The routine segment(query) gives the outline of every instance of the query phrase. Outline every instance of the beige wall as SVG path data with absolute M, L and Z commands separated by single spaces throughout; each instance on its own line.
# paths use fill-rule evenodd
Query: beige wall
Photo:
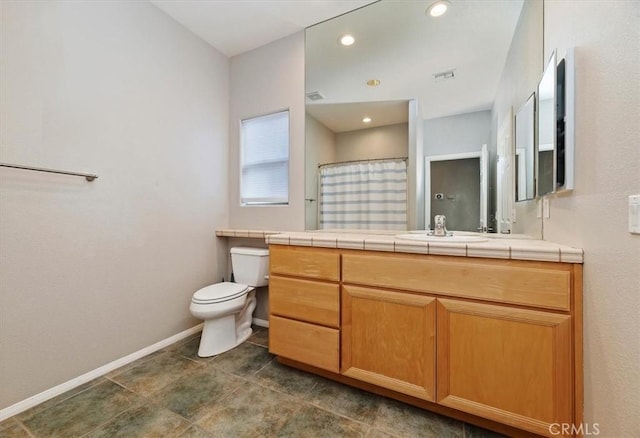
M 483 144 L 489 144 L 491 133 L 491 111 L 487 110 L 450 116 L 424 120 L 424 155 L 429 156 L 442 155 L 481 151 Z
M 490 144 L 490 159 L 492 163 L 496 163 L 497 126 L 509 113 L 511 108 L 514 115 L 536 89 L 544 68 L 547 58 L 543 56 L 543 0 L 531 0 L 525 2 L 505 64 L 492 110 L 492 138 Z M 538 238 L 542 238 L 542 226 L 541 219 L 537 218 L 537 205 L 535 200 L 513 203 L 516 214 L 516 221 L 512 225 L 512 233 L 527 234 Z M 496 177 L 494 164 L 490 183 L 492 196 L 490 212 L 496 212 Z
M 640 1 L 591 2 L 554 0 L 545 2 L 545 59 L 556 48 L 561 57 L 567 47 L 575 47 L 576 81 L 576 189 L 566 196 L 551 198 L 551 218 L 544 221 L 544 239 L 584 248 L 585 374 L 585 420 L 590 423 L 598 422 L 602 437 L 637 437 L 640 425 L 640 332 L 638 320 L 640 312 L 640 236 L 628 233 L 627 196 L 640 193 Z
M 305 193 L 305 229 L 310 230 L 317 229 L 318 200 L 318 165 L 337 161 L 336 156 L 336 134 L 316 119 L 307 113 L 305 127 Z
M 304 32 L 300 32 L 249 52 L 231 58 L 230 65 L 229 170 L 229 226 L 233 228 L 269 229 L 276 230 L 303 230 L 305 225 L 304 186 L 305 115 L 304 90 Z M 242 119 L 270 113 L 288 108 L 290 112 L 290 162 L 289 167 L 290 189 L 288 206 L 264 206 L 242 207 L 239 198 L 239 126 Z
M 96 173 L 100 178 L 90 183 L 80 178 L 0 168 L 0 410 L 200 323 L 187 310 L 195 289 L 218 280 L 222 273 L 214 230 L 228 225 L 227 204 L 228 59 L 146 2 L 2 2 L 1 7 L 1 161 L 5 162 Z
M 336 133 L 336 162 L 370 159 L 387 158 L 408 157 L 408 127 L 407 123 L 396 124 L 340 133 Z

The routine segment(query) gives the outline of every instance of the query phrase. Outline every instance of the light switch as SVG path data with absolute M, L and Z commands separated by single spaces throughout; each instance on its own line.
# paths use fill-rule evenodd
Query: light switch
M 640 195 L 630 195 L 629 198 L 629 232 L 635 234 L 640 234 Z

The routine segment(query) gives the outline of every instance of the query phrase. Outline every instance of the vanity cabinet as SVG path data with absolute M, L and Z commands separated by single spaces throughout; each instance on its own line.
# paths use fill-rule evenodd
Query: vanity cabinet
M 336 252 L 299 247 L 277 248 L 272 247 L 270 251 L 269 310 L 269 348 L 271 353 L 333 372 L 339 373 L 340 345 L 340 294 L 339 290 L 340 268 L 340 255 Z
M 271 245 L 272 269 L 270 287 L 270 348 L 273 353 L 301 364 L 330 371 L 325 376 L 369 389 L 383 388 L 382 394 L 483 426 L 506 425 L 516 429 L 500 431 L 509 434 L 516 430 L 552 437 L 553 424 L 579 424 L 582 420 L 581 284 L 582 268 L 580 264 L 330 249 Z M 291 266 L 303 259 L 311 264 L 296 275 Z M 320 260 L 331 260 L 332 269 L 319 269 Z M 285 268 L 285 255 L 293 261 Z M 490 424 L 479 422 L 477 418 L 491 420 Z

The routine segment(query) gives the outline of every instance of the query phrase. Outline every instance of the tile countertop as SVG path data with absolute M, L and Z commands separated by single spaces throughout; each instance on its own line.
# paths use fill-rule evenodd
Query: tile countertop
M 395 238 L 396 230 L 393 234 L 385 233 L 342 232 L 342 233 L 310 231 L 311 232 L 284 232 L 280 234 L 269 234 L 265 236 L 266 243 L 274 244 L 366 250 L 425 254 L 527 260 L 574 263 L 583 263 L 583 250 L 542 240 L 533 239 L 526 236 L 515 236 L 509 237 L 499 236 L 491 237 L 487 236 L 488 240 L 484 242 L 461 243 L 457 242 L 430 242 L 400 239 Z
M 215 233 L 217 237 L 232 237 L 251 238 L 255 238 L 264 239 L 270 235 L 283 233 L 283 231 L 256 230 L 238 229 L 222 229 L 220 230 L 216 230 Z
M 274 244 L 334 248 L 409 253 L 510 259 L 574 263 L 583 263 L 583 249 L 571 247 L 533 238 L 525 235 L 503 235 L 487 234 L 487 241 L 463 243 L 455 242 L 429 242 L 394 238 L 400 231 L 334 230 L 289 232 L 262 230 L 252 230 L 224 229 L 215 231 L 217 237 L 237 237 L 265 239 L 267 244 Z

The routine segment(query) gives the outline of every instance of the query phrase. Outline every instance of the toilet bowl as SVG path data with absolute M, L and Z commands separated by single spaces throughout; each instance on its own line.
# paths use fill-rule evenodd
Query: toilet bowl
M 198 353 L 199 357 L 208 357 L 222 353 L 231 349 L 245 341 L 252 333 L 251 325 L 253 312 L 256 306 L 255 287 L 264 286 L 268 284 L 266 277 L 268 273 L 268 249 L 233 247 L 231 251 L 232 267 L 237 283 L 225 282 L 215 284 L 204 287 L 195 292 L 191 300 L 190 309 L 193 316 L 205 320 Z

